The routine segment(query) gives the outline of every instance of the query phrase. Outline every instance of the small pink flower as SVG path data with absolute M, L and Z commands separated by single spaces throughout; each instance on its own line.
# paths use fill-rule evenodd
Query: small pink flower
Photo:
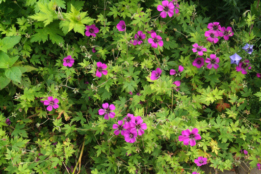
M 261 170 L 261 164 L 259 162 L 257 165 L 258 170 Z
M 258 73 L 255 75 L 259 78 L 261 78 L 261 74 L 259 73 Z
M 59 101 L 56 97 L 54 100 L 52 96 L 51 96 L 49 97 L 48 98 L 48 99 L 44 101 L 44 105 L 48 105 L 47 110 L 49 111 L 53 111 L 51 110 L 55 109 L 59 108 L 59 104 L 58 106 Z
M 172 83 L 178 87 L 180 86 L 181 82 L 179 81 L 175 81 Z
M 143 121 L 141 117 L 139 116 L 135 117 L 134 117 L 130 123 L 131 128 L 130 131 L 136 131 L 139 136 L 142 136 L 140 135 L 144 134 L 144 130 L 148 129 L 147 128 L 147 127 L 146 123 L 143 123 Z
M 86 30 L 85 35 L 89 37 L 90 36 L 96 37 L 96 35 L 99 31 L 99 30 L 95 25 L 94 23 L 93 25 L 87 26 L 86 25 Z
M 92 50 L 93 53 L 97 52 L 96 51 L 95 47 L 93 47 Z
M 70 55 L 66 57 L 63 59 L 63 65 L 68 67 L 72 67 L 74 63 L 74 59 L 70 57 L 72 56 Z
M 153 80 L 157 80 L 160 76 L 162 72 L 163 71 L 159 68 L 155 69 L 157 70 L 152 71 L 150 79 Z
M 177 72 L 173 69 L 170 70 L 170 75 L 175 75 L 176 73 Z
M 130 91 L 129 94 L 132 95 L 134 94 Z
M 183 144 L 186 145 L 195 146 L 196 144 L 196 140 L 200 140 L 201 138 L 202 137 L 198 134 L 198 130 L 199 129 L 195 128 L 191 131 L 188 129 L 182 131 L 182 135 L 180 136 L 179 137 L 179 141 L 183 141 Z
M 192 65 L 198 67 L 196 68 L 201 68 L 204 64 L 204 58 L 197 58 L 193 61 Z
M 115 106 L 112 104 L 109 105 L 108 103 L 103 103 L 105 104 L 102 104 L 103 109 L 99 109 L 98 113 L 100 114 L 98 115 L 104 115 L 104 118 L 108 120 L 110 118 L 108 117 L 113 118 L 114 118 L 115 114 L 115 112 L 110 112 L 114 110 L 115 110 Z
M 191 173 L 193 174 L 200 174 L 194 171 L 194 172 Z
M 135 118 L 133 114 L 128 113 L 126 117 L 124 119 L 124 123 L 123 128 L 126 129 L 130 129 L 131 127 L 131 123 L 134 118 Z
M 247 70 L 250 70 L 251 68 L 250 63 L 249 65 L 249 60 L 245 60 L 245 61 L 238 63 L 240 64 L 236 67 L 236 71 L 240 72 L 240 70 L 242 74 L 247 74 Z
M 148 43 L 150 43 L 153 48 L 157 48 L 159 44 L 160 47 L 162 47 L 164 43 L 162 40 L 161 36 L 157 35 L 156 33 L 152 33 L 151 36 L 151 37 L 153 37 L 148 39 Z
M 199 157 L 193 161 L 195 162 L 197 166 L 201 166 L 207 164 L 207 158 L 202 157 Z
M 210 30 L 205 32 L 205 36 L 207 37 L 207 41 L 214 43 L 217 43 L 219 39 L 218 40 L 218 36 L 219 36 L 217 32 L 213 30 Z
M 126 29 L 126 25 L 124 21 L 122 20 L 116 25 L 118 26 L 116 26 L 119 31 L 125 31 Z
M 218 56 L 217 58 L 215 54 L 211 54 L 209 59 L 208 57 L 205 61 L 208 65 L 207 66 L 208 69 L 212 69 L 211 68 L 217 69 L 219 67 L 218 62 L 219 64 L 219 60 Z
M 130 130 L 126 130 L 125 132 L 124 130 L 124 137 L 126 142 L 130 143 L 134 143 L 136 141 L 137 133 L 136 131 L 131 132 Z
M 108 71 L 106 70 L 107 66 L 108 65 L 101 63 L 103 62 L 97 62 L 97 68 L 96 75 L 97 77 L 101 77 L 103 75 L 101 74 L 107 75 Z
M 208 50 L 202 46 L 200 46 L 196 43 L 191 46 L 195 47 L 193 48 L 192 49 L 193 52 L 197 52 L 197 53 L 199 56 L 203 56 L 203 52 L 206 52 Z
M 184 67 L 180 65 L 179 64 L 178 71 L 181 72 L 184 70 Z
M 138 45 L 136 44 L 141 45 L 139 44 L 143 43 L 143 41 L 146 37 L 145 33 L 144 35 L 142 31 L 138 31 L 137 35 L 136 33 L 134 37 L 135 40 L 132 42 L 130 42 L 134 45 Z
M 123 135 L 124 137 L 124 133 L 123 122 L 124 121 L 120 120 L 119 119 L 118 124 L 113 124 L 113 127 L 111 128 L 116 129 L 114 132 L 115 135 L 119 135 L 120 132 L 122 136 Z
M 166 18 L 168 13 L 169 18 L 170 16 L 171 18 L 174 14 L 174 6 L 172 2 L 169 2 L 165 0 L 166 1 L 162 1 L 162 5 L 158 5 L 157 8 L 158 11 L 161 11 L 160 15 L 162 18 Z
M 232 29 L 230 26 L 226 28 L 224 27 L 222 27 L 221 30 L 222 35 L 220 36 L 224 36 L 222 37 L 226 40 L 230 39 L 228 38 L 232 36 L 233 36 L 234 32 L 233 34 Z

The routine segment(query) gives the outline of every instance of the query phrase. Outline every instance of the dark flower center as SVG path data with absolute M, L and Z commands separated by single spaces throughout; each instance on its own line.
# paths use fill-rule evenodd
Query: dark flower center
M 118 130 L 123 130 L 123 126 L 121 125 L 119 125 Z
M 70 59 L 66 59 L 66 63 L 70 63 Z
M 154 43 L 157 43 L 158 41 L 157 37 L 156 39 L 155 37 L 153 40 Z
M 230 32 L 226 31 L 225 30 L 224 35 L 229 35 L 229 33 Z
M 102 72 L 102 67 L 99 67 L 96 69 L 100 72 Z
M 247 68 L 248 64 L 243 63 L 242 66 L 243 69 Z
M 137 40 L 138 38 L 138 41 L 142 41 L 142 40 L 141 36 L 138 36 Z
M 195 135 L 194 134 L 190 134 L 189 137 L 190 139 L 194 139 L 195 137 Z
M 201 51 L 202 49 L 199 47 L 196 48 L 197 51 Z
M 95 31 L 91 28 L 90 30 L 89 28 L 89 32 L 92 33 Z
M 213 30 L 218 30 L 218 26 L 217 25 L 213 25 Z
M 201 64 L 203 62 L 201 60 L 197 60 L 197 64 Z
M 131 132 L 129 135 L 130 138 L 133 138 L 134 136 Z
M 108 108 L 104 110 L 107 112 L 105 113 L 109 114 L 110 113 L 110 109 Z
M 136 129 L 141 129 L 141 125 L 139 123 L 137 126 L 136 124 Z
M 212 32 L 210 35 L 211 38 L 214 38 L 215 36 Z
M 165 12 L 168 12 L 169 11 L 169 7 L 167 6 L 165 6 L 164 9 Z
M 50 104 L 49 105 L 53 106 L 54 105 L 54 101 L 50 101 Z
M 156 73 L 156 76 L 157 78 L 161 76 L 160 75 L 159 73 Z M 135 122 L 136 122 L 136 121 L 135 120 Z
M 126 27 L 124 24 L 120 27 L 123 29 L 127 28 Z
M 216 62 L 216 60 L 215 59 L 211 59 L 210 63 L 211 61 L 211 64 L 215 64 Z
M 126 121 L 129 122 L 131 121 L 131 118 L 129 117 L 127 117 Z
M 203 164 L 203 160 L 200 160 L 199 163 L 202 164 Z

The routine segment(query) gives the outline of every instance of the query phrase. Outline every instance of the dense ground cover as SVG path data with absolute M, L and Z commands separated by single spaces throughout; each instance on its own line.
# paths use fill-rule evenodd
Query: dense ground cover
M 200 1 L 118 0 L 103 1 L 57 0 L 20 0 L 14 1 L 0 0 L 0 109 L 0 170 L 4 173 L 90 173 L 94 174 L 137 173 L 153 173 L 204 174 L 199 167 L 208 164 L 217 170 L 229 170 L 246 162 L 250 162 L 251 168 L 261 169 L 261 127 L 261 58 L 261 5 L 260 0 L 250 1 L 236 0 L 212 1 L 204 0 Z

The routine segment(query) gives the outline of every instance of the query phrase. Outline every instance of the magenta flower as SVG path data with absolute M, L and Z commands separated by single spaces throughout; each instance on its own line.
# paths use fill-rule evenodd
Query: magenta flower
M 97 52 L 96 51 L 95 47 L 93 47 L 92 50 L 93 53 Z
M 233 36 L 234 32 L 233 34 L 232 29 L 230 26 L 226 28 L 224 27 L 222 27 L 221 30 L 222 35 L 219 36 L 223 36 L 224 39 L 227 40 L 229 39 L 229 37 Z
M 151 72 L 151 76 L 150 79 L 153 80 L 157 80 L 160 76 L 162 72 L 163 71 L 159 68 L 157 68 L 157 69 Z
M 160 15 L 162 18 L 166 18 L 168 13 L 169 18 L 170 16 L 171 18 L 174 14 L 174 6 L 172 2 L 169 2 L 165 0 L 166 1 L 162 1 L 162 5 L 158 5 L 157 8 L 158 11 L 161 11 Z
M 136 140 L 137 135 L 137 131 L 135 131 L 131 132 L 130 130 L 126 130 L 125 132 L 124 130 L 124 137 L 126 142 L 130 143 L 134 143 Z
M 134 45 L 138 45 L 136 44 L 141 45 L 139 44 L 143 43 L 143 41 L 146 37 L 145 33 L 144 35 L 142 31 L 138 31 L 137 35 L 136 33 L 134 37 L 136 39 L 131 43 Z
M 100 32 L 99 31 L 99 30 L 95 25 L 94 23 L 93 25 L 87 26 L 86 25 L 86 30 L 85 35 L 89 37 L 90 36 L 96 37 L 96 33 Z
M 261 74 L 259 73 L 258 73 L 255 75 L 259 78 L 261 78 Z
M 98 110 L 99 115 L 104 115 L 104 118 L 108 120 L 110 118 L 108 117 L 113 118 L 114 118 L 115 114 L 116 113 L 112 112 L 111 111 L 115 110 L 115 106 L 112 104 L 109 105 L 108 103 L 103 103 L 105 104 L 102 104 L 103 109 L 99 109 L 99 112 Z
M 119 31 L 125 31 L 126 29 L 126 25 L 124 21 L 122 20 L 116 25 L 118 26 L 116 26 Z
M 248 151 L 246 150 L 241 149 L 241 153 L 244 153 L 246 156 L 248 153 Z
M 215 54 L 211 54 L 210 57 L 211 58 L 206 58 L 205 62 L 208 64 L 207 67 L 209 69 L 213 68 L 216 69 L 220 66 L 218 65 L 219 61 L 220 61 L 218 57 L 217 58 Z
M 192 65 L 198 67 L 196 68 L 201 68 L 204 64 L 204 58 L 197 58 L 193 61 Z
M 239 55 L 235 53 L 235 55 L 234 53 L 231 57 L 230 55 L 231 63 L 231 64 L 235 64 L 238 65 L 241 59 L 242 59 Z
M 113 124 L 113 127 L 111 128 L 116 129 L 114 132 L 115 135 L 119 135 L 120 132 L 122 136 L 123 135 L 124 137 L 124 133 L 123 122 L 124 121 L 120 120 L 119 119 L 118 124 Z
M 11 123 L 10 119 L 8 117 L 5 122 L 7 125 L 10 125 Z
M 201 166 L 207 164 L 207 158 L 202 157 L 199 157 L 193 161 L 195 162 L 197 166 Z
M 128 113 L 126 117 L 125 116 L 124 120 L 125 121 L 123 127 L 125 129 L 130 129 L 131 127 L 131 123 L 134 118 L 134 115 L 129 113 Z
M 177 72 L 173 69 L 170 70 L 170 75 L 175 75 L 176 73 Z
M 206 52 L 208 50 L 202 46 L 200 46 L 196 43 L 191 46 L 195 47 L 193 48 L 192 49 L 193 52 L 197 52 L 197 53 L 199 56 L 203 56 L 203 52 Z
M 194 172 L 191 173 L 194 174 L 198 174 L 200 173 Z
M 176 14 L 179 13 L 179 5 L 177 0 L 172 0 L 171 2 L 173 3 L 175 12 Z
M 180 86 L 181 82 L 179 81 L 175 81 L 172 83 L 178 87 Z
M 179 64 L 178 71 L 181 72 L 184 70 L 184 67 L 180 65 Z
M 130 91 L 129 94 L 132 95 L 134 94 Z
M 219 35 L 217 36 L 223 36 L 223 34 L 221 31 L 220 33 L 221 27 L 219 23 L 220 22 L 212 22 L 214 23 L 209 23 L 207 27 L 208 29 L 213 30 Z
M 242 74 L 247 74 L 247 69 L 250 70 L 251 68 L 250 63 L 249 65 L 249 60 L 245 60 L 245 61 L 238 63 L 240 64 L 236 67 L 236 71 L 240 72 L 240 70 Z
M 153 48 L 157 48 L 158 46 L 158 45 L 162 47 L 164 43 L 163 42 L 161 36 L 157 35 L 156 33 L 152 33 L 151 36 L 151 37 L 153 37 L 148 39 L 148 43 L 150 43 Z
M 205 36 L 207 37 L 207 41 L 214 43 L 217 43 L 219 39 L 218 40 L 218 36 L 219 36 L 217 32 L 213 30 L 210 30 L 205 32 Z
M 44 101 L 44 105 L 48 105 L 47 110 L 49 111 L 53 111 L 51 110 L 55 109 L 59 108 L 59 104 L 58 106 L 59 101 L 56 97 L 54 100 L 52 96 L 51 96 L 49 97 L 48 98 L 48 99 Z
M 257 165 L 258 170 L 261 170 L 261 164 L 259 162 Z
M 72 67 L 74 63 L 74 59 L 70 57 L 72 56 L 70 55 L 66 57 L 63 59 L 63 65 L 68 67 Z
M 179 141 L 183 141 L 184 146 L 185 145 L 189 145 L 190 144 L 191 146 L 195 146 L 196 144 L 196 140 L 200 140 L 201 138 L 202 137 L 198 134 L 198 130 L 199 129 L 195 128 L 191 131 L 189 129 L 185 130 L 182 131 L 182 135 L 180 136 L 179 137 Z
M 148 129 L 147 128 L 147 127 L 146 123 L 143 123 L 143 121 L 141 117 L 139 116 L 135 117 L 134 118 L 130 123 L 130 126 L 133 127 L 129 130 L 132 132 L 136 131 L 140 137 L 142 134 L 144 134 L 144 130 Z
M 103 75 L 101 74 L 107 75 L 108 71 L 106 70 L 107 66 L 108 65 L 101 63 L 103 62 L 97 62 L 97 68 L 96 75 L 97 77 L 101 77 Z

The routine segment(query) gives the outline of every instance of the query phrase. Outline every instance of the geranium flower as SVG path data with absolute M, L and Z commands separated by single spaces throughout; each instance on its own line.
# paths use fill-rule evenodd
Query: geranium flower
M 124 21 L 122 20 L 116 25 L 118 26 L 116 26 L 119 31 L 125 31 L 126 29 L 126 25 Z
M 207 28 L 216 32 L 219 36 L 223 36 L 223 33 L 219 30 L 221 30 L 221 26 L 220 26 L 219 22 L 212 22 L 214 23 L 209 23 L 207 27 Z
M 241 153 L 244 153 L 246 156 L 248 153 L 248 151 L 246 150 L 241 149 Z
M 8 117 L 5 122 L 7 125 L 10 125 L 11 123 L 10 119 Z
M 201 166 L 207 164 L 207 158 L 202 157 L 199 157 L 193 161 L 195 162 L 197 166 Z
M 117 130 L 114 131 L 115 136 L 116 135 L 119 135 L 120 132 L 122 136 L 123 135 L 124 137 L 124 133 L 123 122 L 124 121 L 120 120 L 119 119 L 118 124 L 113 124 L 112 128 Z
M 178 87 L 180 86 L 181 82 L 179 81 L 175 81 L 172 83 Z
M 144 35 L 142 31 L 138 31 L 137 35 L 136 33 L 134 37 L 136 39 L 131 43 L 134 45 L 138 45 L 136 44 L 141 45 L 139 44 L 143 43 L 143 41 L 146 37 L 145 33 Z
M 218 40 L 218 36 L 219 36 L 217 32 L 213 30 L 210 30 L 205 32 L 205 36 L 207 37 L 207 41 L 214 43 L 217 43 L 219 39 Z
M 179 5 L 177 0 L 172 0 L 171 2 L 173 3 L 175 12 L 176 14 L 179 13 Z
M 151 72 L 151 76 L 150 79 L 153 80 L 157 80 L 160 76 L 162 72 L 163 71 L 159 68 L 157 68 L 157 69 Z
M 170 75 L 175 75 L 176 73 L 177 72 L 173 69 L 170 70 Z
M 211 58 L 206 58 L 205 62 L 208 64 L 207 67 L 209 69 L 213 68 L 216 69 L 220 66 L 218 65 L 219 61 L 220 61 L 218 57 L 217 58 L 215 54 L 211 54 L 210 57 Z
M 174 14 L 174 7 L 173 3 L 169 2 L 165 0 L 166 1 L 162 1 L 162 5 L 158 5 L 157 8 L 158 11 L 161 11 L 160 15 L 162 18 L 166 18 L 168 13 L 169 18 L 170 16 L 171 18 Z
M 126 142 L 130 143 L 134 143 L 136 140 L 137 135 L 137 131 L 135 131 L 131 132 L 130 130 L 126 130 L 125 132 L 124 130 L 124 137 Z
M 158 46 L 158 45 L 162 47 L 164 43 L 163 42 L 161 36 L 157 35 L 156 33 L 152 33 L 151 36 L 151 37 L 153 37 L 148 39 L 148 43 L 150 43 L 153 48 L 157 48 Z
M 201 68 L 204 64 L 204 58 L 197 58 L 193 61 L 192 65 L 198 67 L 196 68 Z
M 240 62 L 238 66 L 236 67 L 236 71 L 240 72 L 240 70 L 242 74 L 247 74 L 247 69 L 250 70 L 251 68 L 250 63 L 249 65 L 249 60 L 245 60 L 244 62 Z
M 257 165 L 258 170 L 261 170 L 261 164 L 259 162 Z
M 109 105 L 108 103 L 104 103 L 103 105 L 102 103 L 102 108 L 104 109 L 99 109 L 98 114 L 100 115 L 104 115 L 104 118 L 108 120 L 110 118 L 108 117 L 113 118 L 114 118 L 115 114 L 115 112 L 110 112 L 114 110 L 115 110 L 115 106 L 112 104 Z
M 74 59 L 70 57 L 72 56 L 70 55 L 66 57 L 63 59 L 63 65 L 68 67 L 72 67 L 74 63 Z
M 233 34 L 232 29 L 231 27 L 224 28 L 226 27 L 222 27 L 221 30 L 220 30 L 223 35 L 222 35 L 225 40 L 228 40 L 229 38 L 229 37 L 233 36 L 234 32 Z
M 96 33 L 100 32 L 99 31 L 99 30 L 95 25 L 94 23 L 93 25 L 87 26 L 86 25 L 86 30 L 85 35 L 89 37 L 90 36 L 96 37 Z
M 248 54 L 252 54 L 253 50 L 253 46 L 255 45 L 246 44 L 242 49 L 244 49 Z
M 55 109 L 59 108 L 59 104 L 58 106 L 59 101 L 56 97 L 54 100 L 52 96 L 51 96 L 49 97 L 48 98 L 48 99 L 44 101 L 44 105 L 48 105 L 47 110 L 49 111 L 53 111 L 51 110 Z
M 191 146 L 195 146 L 196 144 L 196 140 L 200 140 L 201 138 L 202 137 L 198 134 L 198 130 L 199 129 L 195 128 L 191 131 L 189 129 L 185 130 L 182 131 L 182 135 L 180 136 L 179 137 L 179 141 L 183 141 L 184 146 L 185 145 L 189 145 L 190 144 Z
M 203 56 L 203 52 L 206 52 L 208 50 L 202 46 L 200 46 L 196 43 L 191 46 L 195 47 L 193 48 L 192 49 L 193 52 L 197 52 L 197 53 L 199 56 Z
M 134 118 L 134 115 L 129 113 L 128 113 L 126 117 L 124 118 L 124 122 L 125 121 L 123 126 L 125 130 L 126 129 L 130 129 L 131 128 L 131 124 L 130 124 Z
M 148 129 L 147 128 L 147 127 L 146 123 L 143 123 L 143 121 L 141 117 L 139 116 L 135 117 L 134 118 L 130 123 L 130 125 L 132 128 L 130 130 L 131 132 L 136 131 L 140 137 L 142 134 L 144 134 L 144 130 Z
M 92 50 L 93 53 L 97 52 L 96 51 L 95 47 L 93 47 Z
M 130 91 L 129 94 L 132 95 L 134 94 Z
M 101 63 L 103 62 L 97 62 L 96 66 L 97 64 L 97 67 L 96 76 L 99 77 L 103 76 L 102 75 L 102 74 L 107 75 L 108 71 L 106 70 L 107 66 L 108 65 Z
M 194 172 L 191 173 L 194 174 L 198 174 L 200 173 Z
M 234 53 L 231 57 L 230 55 L 231 63 L 231 64 L 235 64 L 238 65 L 241 59 L 242 59 L 239 55 L 235 53 L 235 55 Z
M 261 78 L 261 74 L 259 73 L 258 73 L 255 75 L 259 78 Z

